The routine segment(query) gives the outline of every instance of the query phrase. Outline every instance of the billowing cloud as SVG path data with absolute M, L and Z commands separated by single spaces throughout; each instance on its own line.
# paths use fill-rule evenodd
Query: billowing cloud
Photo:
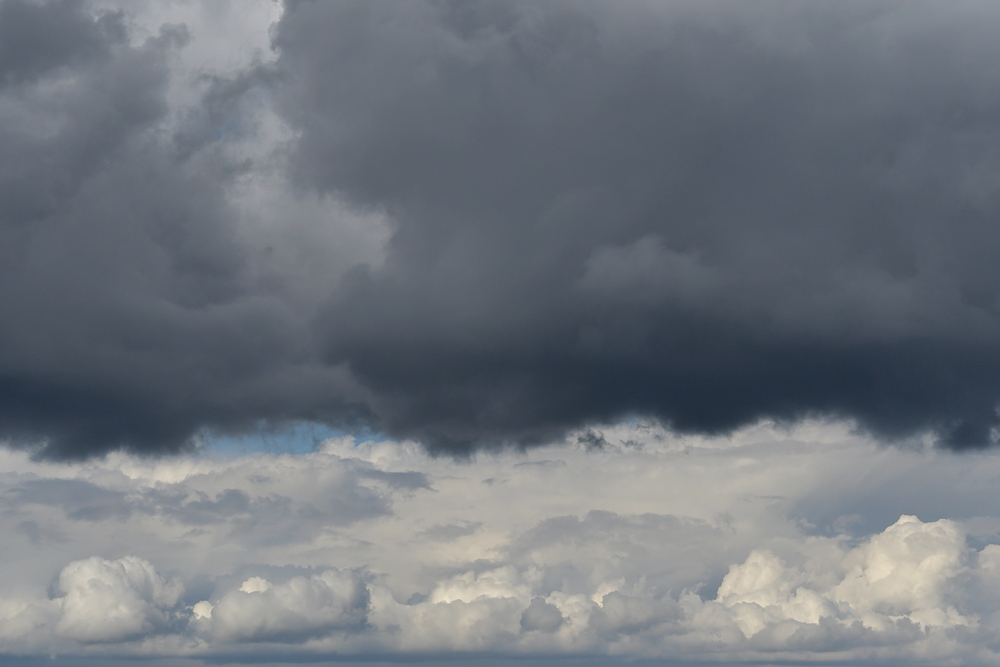
M 894 2 L 504 2 L 0 0 L 0 660 L 326 661 L 428 660 L 459 655 L 531 660 L 543 656 L 691 662 L 1000 664 L 1000 463 L 991 451 L 951 452 L 997 442 L 1000 395 L 1000 176 L 999 6 L 979 0 Z M 309 426 L 341 434 L 300 455 L 219 453 L 218 438 Z
M 171 3 L 53 0 L 2 0 L 0 9 L 0 437 L 48 456 L 80 457 L 118 449 L 175 452 L 212 436 L 312 422 L 418 440 L 438 452 L 467 453 L 479 447 L 542 444 L 580 427 L 634 417 L 655 418 L 685 432 L 723 432 L 765 418 L 790 421 L 816 415 L 854 419 L 863 428 L 891 440 L 930 431 L 955 448 L 992 444 L 1000 391 L 996 214 L 999 179 L 997 6 L 986 2 L 819 3 L 638 2 L 612 8 L 601 2 L 323 2 Z
M 638 423 L 588 431 L 604 445 L 591 447 L 578 431 L 559 443 L 521 453 L 478 454 L 472 462 L 431 456 L 417 443 L 330 441 L 310 455 L 183 456 L 158 460 L 119 454 L 80 465 L 33 461 L 23 451 L 2 453 L 0 529 L 5 536 L 0 582 L 0 656 L 187 657 L 192 661 L 426 660 L 457 654 L 490 654 L 494 659 L 591 655 L 611 661 L 650 658 L 706 662 L 906 662 L 996 664 L 995 636 L 1000 627 L 1000 493 L 1000 462 L 994 453 L 951 454 L 929 445 L 886 449 L 843 424 L 811 423 L 790 431 L 763 424 L 726 438 L 680 437 L 654 424 Z M 84 505 L 96 498 L 95 511 L 72 512 L 63 487 Z M 108 497 L 129 511 L 99 511 Z M 52 489 L 53 503 L 39 502 L 40 489 Z
M 289 184 L 282 165 L 292 133 L 271 109 L 269 93 L 247 69 L 262 58 L 260 49 L 201 60 L 215 44 L 261 42 L 267 54 L 267 19 L 260 26 L 242 16 L 276 17 L 274 3 L 215 4 L 201 14 L 184 4 L 87 3 L 70 0 L 3 0 L 0 9 L 0 308 L 5 313 L 0 328 L 0 437 L 53 456 L 72 457 L 122 447 L 145 451 L 177 451 L 208 427 L 219 433 L 297 420 L 348 420 L 355 385 L 340 367 L 321 363 L 311 347 L 310 318 L 344 271 L 360 262 L 379 263 L 388 225 L 378 209 L 354 210 L 333 197 L 300 192 Z M 211 29 L 237 15 L 258 32 L 221 38 Z
M 183 585 L 177 580 L 165 580 L 150 563 L 141 558 L 127 556 L 114 561 L 96 557 L 70 563 L 61 572 L 58 579 L 58 589 L 62 596 L 57 600 L 62 611 L 54 629 L 58 635 L 83 642 L 114 642 L 134 638 L 170 624 L 171 614 L 183 591 Z
M 734 620 L 747 638 L 789 621 L 801 624 L 818 624 L 824 619 L 835 619 L 846 627 L 859 621 L 863 627 L 881 631 L 896 627 L 902 622 L 925 628 L 946 628 L 976 625 L 978 617 L 962 615 L 955 606 L 962 596 L 963 578 L 967 573 L 969 552 L 965 544 L 965 536 L 957 525 L 945 519 L 927 524 L 912 516 L 902 516 L 896 523 L 856 548 L 827 554 L 827 559 L 811 558 L 805 570 L 789 566 L 772 552 L 754 550 L 744 563 L 732 566 L 720 585 L 716 600 L 732 612 Z
M 718 432 L 764 417 L 788 419 L 819 413 L 847 416 L 888 437 L 931 429 L 955 447 L 989 444 L 998 396 L 997 244 L 992 223 L 997 203 L 996 69 L 981 66 L 1000 57 L 991 28 L 1000 18 L 990 3 L 884 3 L 877 6 L 837 3 L 636 3 L 612 7 L 600 2 L 333 3 L 290 2 L 275 32 L 282 113 L 303 134 L 294 158 L 298 181 L 322 192 L 339 192 L 362 205 L 387 205 L 398 225 L 380 269 L 357 269 L 334 296 L 318 324 L 329 363 L 345 362 L 374 396 L 384 428 L 450 452 L 493 443 L 542 441 L 571 426 L 636 414 L 653 415 L 683 430 Z
M 228 592 L 213 605 L 203 601 L 193 608 L 205 632 L 223 641 L 252 641 L 297 642 L 311 637 L 325 635 L 337 629 L 361 630 L 366 624 L 369 599 L 368 589 L 355 573 L 327 570 L 309 578 L 298 576 L 276 586 L 262 577 L 250 577 L 236 590 Z

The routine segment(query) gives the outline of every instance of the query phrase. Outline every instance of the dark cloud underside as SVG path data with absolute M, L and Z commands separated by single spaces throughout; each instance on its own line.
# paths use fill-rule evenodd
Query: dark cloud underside
M 380 413 L 391 431 L 457 450 L 478 443 L 541 440 L 579 423 L 638 413 L 656 415 L 685 430 L 722 431 L 764 416 L 790 419 L 817 412 L 857 418 L 876 431 L 896 435 L 931 426 L 955 446 L 984 444 L 995 419 L 998 390 L 998 205 L 1000 90 L 996 76 L 995 6 L 879 3 L 624 3 L 490 3 L 338 4 L 292 3 L 277 32 L 286 113 L 303 132 L 297 165 L 301 181 L 393 210 L 400 225 L 381 271 L 358 271 L 319 322 L 329 361 L 345 361 L 380 396 Z
M 185 30 L 171 26 L 141 46 L 130 45 L 123 15 L 92 13 L 80 2 L 0 2 L 0 279 L 0 429 L 22 443 L 47 438 L 49 455 L 83 455 L 123 446 L 148 452 L 178 449 L 202 428 L 235 430 L 302 419 L 371 426 L 441 451 L 541 442 L 575 427 L 636 414 L 658 417 L 683 430 L 721 432 L 758 419 L 824 414 L 850 418 L 889 438 L 931 428 L 956 448 L 989 444 L 1000 397 L 1000 67 L 1000 8 L 991 3 L 746 3 L 290 2 L 273 35 L 278 61 L 210 87 L 202 110 L 165 139 L 170 58 L 185 44 Z M 331 194 L 362 210 L 386 211 L 395 225 L 383 265 L 357 266 L 338 280 L 309 284 L 321 307 L 301 309 L 302 294 L 255 278 L 265 255 L 245 244 L 227 190 L 246 164 L 222 159 L 216 146 L 249 94 L 266 96 L 299 137 L 289 162 L 293 193 Z

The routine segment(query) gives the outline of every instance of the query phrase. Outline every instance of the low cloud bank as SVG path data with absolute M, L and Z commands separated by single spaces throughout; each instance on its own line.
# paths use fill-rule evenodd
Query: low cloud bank
M 168 579 L 143 558 L 127 556 L 113 562 L 96 556 L 68 564 L 58 576 L 60 597 L 35 603 L 34 609 L 48 608 L 43 622 L 27 623 L 28 609 L 4 618 L 6 643 L 40 634 L 77 642 L 78 648 L 100 643 L 128 651 L 161 652 L 144 640 L 166 635 L 168 648 L 189 644 L 197 654 L 213 655 L 239 644 L 297 645 L 310 652 L 399 653 L 487 651 L 517 654 L 585 652 L 647 656 L 715 654 L 719 657 L 777 652 L 843 658 L 895 655 L 931 659 L 958 645 L 988 644 L 999 629 L 1000 545 L 969 549 L 962 526 L 950 520 L 926 521 L 903 515 L 894 525 L 850 548 L 845 537 L 805 539 L 784 544 L 785 557 L 766 549 L 754 549 L 742 563 L 731 564 L 716 593 L 705 598 L 702 586 L 664 593 L 658 581 L 608 578 L 613 572 L 581 572 L 591 586 L 556 585 L 560 572 L 573 564 L 514 566 L 459 573 L 438 581 L 426 598 L 403 603 L 389 586 L 377 582 L 377 576 L 331 568 L 310 576 L 295 575 L 278 584 L 256 575 L 210 599 L 179 606 L 183 586 L 178 579 Z
M 0 586 L 0 651 L 3 655 L 156 656 L 223 659 L 349 656 L 400 659 L 460 652 L 524 657 L 556 654 L 736 661 L 762 660 L 1000 662 L 993 641 L 1000 627 L 1000 508 L 996 490 L 1000 461 L 990 454 L 960 456 L 923 448 L 889 451 L 851 432 L 849 425 L 813 423 L 789 432 L 762 425 L 725 439 L 681 438 L 650 424 L 632 423 L 577 434 L 562 443 L 520 454 L 480 455 L 472 465 L 428 456 L 417 443 L 327 441 L 317 453 L 301 456 L 183 457 L 158 461 L 118 455 L 82 467 L 36 462 L 2 449 L 5 473 L 0 476 L 0 526 L 8 536 Z M 847 472 L 865 470 L 847 485 Z

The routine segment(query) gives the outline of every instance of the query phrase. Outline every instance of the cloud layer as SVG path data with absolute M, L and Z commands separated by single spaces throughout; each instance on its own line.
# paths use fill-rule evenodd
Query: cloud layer
M 727 439 L 681 438 L 648 423 L 574 434 L 571 439 L 521 454 L 478 455 L 473 463 L 430 457 L 417 443 L 327 441 L 319 452 L 302 456 L 261 454 L 217 459 L 202 455 L 153 460 L 117 455 L 85 465 L 39 463 L 7 450 L 0 482 L 0 530 L 4 536 L 0 572 L 0 654 L 10 659 L 59 654 L 69 660 L 155 657 L 200 661 L 393 660 L 421 661 L 462 654 L 525 659 L 540 655 L 589 656 L 603 660 L 791 661 L 998 664 L 1000 573 L 1000 461 L 992 454 L 947 455 L 925 444 L 908 450 L 886 449 L 838 424 L 811 423 L 789 433 L 764 424 Z
M 534 664 L 711 663 L 1000 664 L 1000 459 L 983 447 L 997 441 L 1000 374 L 997 208 L 1000 178 L 998 5 L 979 1 L 933 2 L 590 2 L 314 0 L 0 0 L 0 662 L 167 664 L 480 660 Z M 301 456 L 224 452 L 245 433 L 301 438 L 311 430 L 335 436 Z
M 318 321 L 328 362 L 347 362 L 357 378 L 375 392 L 375 407 L 389 433 L 420 437 L 434 447 L 460 450 L 479 444 L 544 441 L 569 426 L 639 414 L 655 416 L 683 430 L 718 432 L 765 417 L 795 419 L 814 412 L 850 416 L 882 435 L 895 436 L 930 428 L 955 447 L 989 444 L 996 417 L 998 368 L 995 233 L 997 197 L 996 69 L 981 66 L 1000 57 L 992 32 L 1000 16 L 989 3 L 884 3 L 877 6 L 851 3 L 635 3 L 613 8 L 603 3 L 330 3 L 290 2 L 275 32 L 280 109 L 302 136 L 292 162 L 298 182 L 367 205 L 387 206 L 398 225 L 381 268 L 354 270 Z
M 764 418 L 791 420 L 818 414 L 846 417 L 890 440 L 929 430 L 955 448 L 991 444 L 1000 394 L 995 217 L 998 186 L 997 7 L 987 2 L 809 3 L 631 3 L 613 9 L 599 2 L 361 2 L 145 3 L 3 0 L 0 9 L 0 435 L 50 456 L 78 457 L 118 448 L 154 452 L 177 451 L 203 437 L 311 421 L 417 439 L 437 451 L 466 453 L 478 447 L 545 442 L 577 427 L 640 414 L 689 432 L 722 432 Z

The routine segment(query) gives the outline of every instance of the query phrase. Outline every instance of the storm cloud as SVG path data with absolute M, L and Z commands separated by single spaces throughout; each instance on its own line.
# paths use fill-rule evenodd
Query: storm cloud
M 573 429 L 634 416 L 654 418 L 679 431 L 721 433 L 762 419 L 845 418 L 887 440 L 930 431 L 950 447 L 991 445 L 1000 401 L 1000 67 L 1000 6 L 984 2 L 695 3 L 345 2 L 287 1 L 266 53 L 229 72 L 179 71 L 176 60 L 198 40 L 194 30 L 168 23 L 142 40 L 126 13 L 83 3 L 6 0 L 0 6 L 0 418 L 2 435 L 54 456 L 79 456 L 121 447 L 142 451 L 176 451 L 198 435 L 303 421 L 370 428 L 444 452 L 544 443 Z
M 948 8 L 918 3 L 651 3 L 601 4 L 434 3 L 349 5 L 301 2 L 290 5 L 275 36 L 285 80 L 279 99 L 302 136 L 295 165 L 303 183 L 344 193 L 360 204 L 388 206 L 399 226 L 381 270 L 356 270 L 319 321 L 328 361 L 346 361 L 359 379 L 375 390 L 389 431 L 456 448 L 475 443 L 543 441 L 569 425 L 639 413 L 658 417 L 682 430 L 723 431 L 762 417 L 793 419 L 815 412 L 848 416 L 887 436 L 933 427 L 953 446 L 985 444 L 996 415 L 998 381 L 997 259 L 998 91 L 995 69 L 997 8 L 978 3 Z

